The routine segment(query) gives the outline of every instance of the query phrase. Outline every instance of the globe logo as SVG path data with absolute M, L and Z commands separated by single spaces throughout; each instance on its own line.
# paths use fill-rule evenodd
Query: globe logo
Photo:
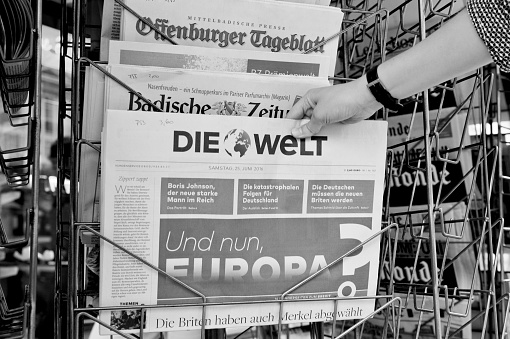
M 251 145 L 251 141 L 250 137 L 244 130 L 240 129 L 233 129 L 227 133 L 224 139 L 224 148 L 227 153 L 232 157 L 239 158 L 244 156 Z

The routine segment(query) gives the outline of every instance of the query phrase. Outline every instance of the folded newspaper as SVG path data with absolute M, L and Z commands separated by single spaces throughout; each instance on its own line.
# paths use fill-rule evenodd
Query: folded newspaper
M 134 332 L 142 326 L 146 332 L 229 327 L 289 323 L 364 318 L 374 310 L 378 268 L 383 186 L 385 168 L 387 123 L 380 121 L 365 121 L 352 125 L 332 124 L 312 138 L 297 140 L 288 133 L 300 122 L 288 119 L 258 119 L 209 115 L 191 115 L 108 110 L 102 142 L 102 234 L 153 265 L 153 269 L 103 240 L 101 248 L 100 306 L 126 306 L 138 325 L 129 329 Z M 119 311 L 102 311 L 99 318 L 117 329 L 126 329 Z M 159 305 L 147 308 L 146 317 L 142 317 L 142 305 Z
M 320 77 L 327 77 L 330 73 L 330 58 L 324 55 L 310 54 L 300 54 L 278 53 L 259 51 L 252 51 L 232 49 L 219 49 L 191 46 L 120 41 L 110 41 L 109 64 L 118 64 L 201 70 L 231 72 L 250 73 L 268 75 L 286 75 Z
M 190 70 L 179 70 L 160 68 L 148 68 L 123 65 L 112 65 L 107 68 L 116 78 L 150 100 L 152 105 L 146 102 L 135 93 L 129 91 L 116 80 L 106 78 L 105 104 L 107 108 L 140 111 L 161 111 L 171 113 L 189 113 L 194 114 L 246 116 L 275 118 L 284 118 L 289 110 L 308 90 L 313 88 L 329 86 L 329 82 L 326 78 L 283 76 L 269 76 L 240 73 L 211 72 Z
M 108 55 L 108 44 L 110 40 L 164 43 L 169 44 L 168 37 L 176 44 L 207 47 L 266 51 L 286 53 L 302 53 L 314 48 L 313 54 L 322 54 L 330 57 L 332 72 L 336 64 L 337 51 L 343 16 L 343 12 L 338 7 L 322 6 L 275 1 L 247 0 L 143 0 L 124 0 L 123 3 L 158 28 L 157 32 L 134 15 L 126 10 L 114 1 L 105 1 L 102 30 L 101 57 L 103 61 Z M 167 38 L 162 37 L 162 32 Z

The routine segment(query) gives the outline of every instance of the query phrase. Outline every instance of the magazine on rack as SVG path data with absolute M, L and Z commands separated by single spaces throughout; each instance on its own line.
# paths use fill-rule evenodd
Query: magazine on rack
M 228 72 L 211 72 L 187 70 L 168 69 L 157 67 L 139 67 L 123 65 L 112 65 L 107 68 L 113 75 L 151 101 L 162 111 L 199 114 L 244 115 L 273 118 L 284 118 L 290 107 L 311 88 L 329 86 L 328 78 L 265 75 Z M 88 97 L 84 109 L 83 138 L 89 140 L 99 140 L 102 128 L 105 103 L 107 108 L 145 111 L 154 109 L 134 94 L 129 92 L 116 81 L 109 78 L 105 79 L 101 72 L 94 69 L 87 77 L 89 86 L 96 86 L 106 89 L 107 94 L 104 98 L 104 91 L 90 91 L 97 94 L 96 98 Z M 99 185 L 99 153 L 92 148 L 83 146 L 81 154 L 80 181 L 82 187 L 87 187 L 82 192 L 78 201 L 78 217 L 83 221 L 97 221 L 99 210 L 97 189 L 90 189 Z M 106 80 L 106 86 L 102 85 Z
M 124 0 L 124 4 L 152 23 L 178 45 L 186 45 L 225 49 L 237 49 L 300 54 L 312 48 L 317 47 L 312 53 L 330 57 L 330 71 L 334 72 L 343 13 L 339 8 L 333 7 L 275 1 L 249 0 L 149 0 Z M 113 1 L 105 1 L 102 29 L 101 59 L 105 60 L 108 55 L 108 43 L 113 40 L 161 43 L 170 43 L 157 32 Z
M 159 273 L 103 241 L 101 246 L 100 306 L 125 305 L 137 316 L 136 306 L 152 304 L 175 306 L 147 309 L 145 330 L 150 331 L 166 331 L 190 329 L 235 327 L 278 323 L 280 311 L 283 323 L 332 320 L 335 298 L 340 297 L 335 314 L 338 319 L 364 318 L 374 310 L 378 268 L 382 202 L 386 154 L 387 123 L 382 121 L 366 121 L 350 125 L 337 124 L 328 126 L 312 138 L 297 140 L 289 134 L 291 129 L 301 122 L 289 119 L 258 119 L 209 115 L 150 113 L 108 110 L 102 140 L 102 234 L 156 266 L 170 276 Z M 113 324 L 117 316 L 106 310 L 100 314 L 102 320 Z M 203 320 L 201 302 L 208 302 Z M 282 303 L 276 302 L 281 297 L 289 301 Z

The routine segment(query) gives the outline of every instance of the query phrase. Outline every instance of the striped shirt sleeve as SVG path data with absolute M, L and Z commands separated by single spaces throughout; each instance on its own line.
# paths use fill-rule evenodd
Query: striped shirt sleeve
M 470 0 L 467 4 L 467 9 L 476 30 L 478 34 L 485 44 L 495 63 L 500 67 L 503 72 L 510 72 L 510 0 Z

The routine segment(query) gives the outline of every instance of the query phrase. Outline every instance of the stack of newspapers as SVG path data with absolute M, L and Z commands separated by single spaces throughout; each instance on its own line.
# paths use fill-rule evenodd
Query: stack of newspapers
M 100 141 L 104 115 L 107 109 L 217 115 L 240 115 L 271 118 L 284 118 L 289 109 L 308 89 L 329 86 L 328 76 L 333 76 L 336 60 L 343 13 L 338 7 L 323 6 L 329 1 L 317 0 L 283 1 L 251 0 L 170 0 L 124 0 L 124 7 L 113 1 L 105 2 L 102 27 L 101 60 L 108 60 L 107 66 L 90 66 L 86 69 L 82 129 L 82 140 Z M 99 221 L 99 153 L 91 147 L 83 146 L 79 178 L 81 188 L 77 217 L 83 221 Z
M 125 0 L 121 2 L 105 1 L 102 26 L 101 59 L 109 62 L 105 65 L 91 64 L 86 71 L 82 129 L 82 139 L 89 141 L 80 150 L 78 218 L 81 222 L 101 222 L 101 234 L 158 268 L 159 272 L 106 243 L 101 245 L 99 306 L 130 306 L 130 311 L 101 312 L 100 318 L 116 330 L 136 332 L 142 327 L 149 332 L 271 324 L 278 323 L 279 304 L 273 301 L 289 288 L 325 268 L 328 264 L 376 234 L 380 228 L 385 151 L 386 125 L 378 124 L 333 127 L 344 131 L 336 137 L 321 136 L 305 141 L 298 141 L 290 136 L 289 124 L 283 120 L 293 105 L 310 89 L 332 85 L 329 78 L 334 75 L 343 15 L 339 8 L 329 6 L 329 1 L 209 0 Z M 316 299 L 303 308 L 301 303 L 289 303 L 281 315 L 283 323 L 366 317 L 374 308 L 373 300 L 353 301 L 338 307 L 321 299 L 338 296 L 359 297 L 375 295 L 379 243 L 373 241 L 373 246 L 363 246 L 342 268 L 328 269 L 310 284 L 295 291 L 291 299 Z M 184 308 L 150 309 L 145 319 L 142 305 L 170 305 L 191 304 Z M 101 140 L 101 156 L 96 148 L 85 146 Z M 213 303 L 204 316 L 203 302 Z M 250 305 L 220 304 L 247 301 Z M 260 128 L 262 120 L 266 123 L 267 134 Z M 222 119 L 214 116 L 242 116 Z M 369 137 L 361 131 L 371 128 Z M 339 150 L 340 141 L 348 146 Z M 221 127 L 230 129 L 224 136 Z M 249 134 L 250 126 L 258 134 Z

